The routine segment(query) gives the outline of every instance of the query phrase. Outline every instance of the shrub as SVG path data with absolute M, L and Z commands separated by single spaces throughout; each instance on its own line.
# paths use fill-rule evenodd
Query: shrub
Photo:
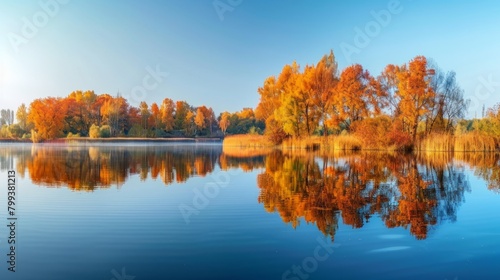
M 0 138 L 10 138 L 10 132 L 8 128 L 8 125 L 5 124 L 0 127 Z
M 147 135 L 147 131 L 142 127 L 141 126 L 136 124 L 137 125 L 133 125 L 128 132 L 127 136 L 132 137 L 144 137 Z
M 391 126 L 391 119 L 387 116 L 381 116 L 374 118 L 370 118 L 360 121 L 354 122 L 351 126 L 355 136 L 362 142 L 364 149 L 378 149 L 387 148 L 389 145 L 389 139 L 387 136 L 390 130 Z
M 70 132 L 67 134 L 67 138 L 76 138 L 81 137 L 79 133 L 74 134 Z
M 248 132 L 248 134 L 253 135 L 262 135 L 262 131 L 259 127 L 254 126 L 250 127 L 250 128 Z
M 160 129 L 155 129 L 154 132 L 154 137 L 159 138 L 163 138 L 168 136 L 168 135 L 164 130 Z
M 401 122 L 402 121 L 397 120 L 392 123 L 392 124 L 389 132 L 387 136 L 391 150 L 411 150 L 413 147 L 413 140 L 410 134 L 404 131 L 403 130 L 403 126 Z
M 109 138 L 111 134 L 111 130 L 109 125 L 104 125 L 102 126 L 101 126 L 99 130 L 99 134 L 101 138 Z
M 21 138 L 25 131 L 17 124 L 11 124 L 8 128 L 8 130 L 10 134 L 11 137 L 17 138 Z
M 265 134 L 269 141 L 270 141 L 274 144 L 280 144 L 287 138 L 287 134 L 284 131 L 280 123 L 273 118 L 275 117 L 271 117 L 266 120 L 266 127 Z
M 31 131 L 31 138 L 33 143 L 38 143 L 43 141 L 42 137 L 40 137 L 38 133 L 33 129 Z
M 99 138 L 100 136 L 100 130 L 98 126 L 94 124 L 90 127 L 89 132 L 89 137 L 92 138 Z

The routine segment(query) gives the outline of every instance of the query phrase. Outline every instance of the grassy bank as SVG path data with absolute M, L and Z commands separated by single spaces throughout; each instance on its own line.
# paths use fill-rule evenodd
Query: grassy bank
M 301 149 L 316 151 L 336 151 L 355 150 L 359 150 L 362 148 L 362 144 L 360 140 L 356 137 L 352 135 L 341 135 L 337 136 L 314 136 L 303 138 L 289 138 L 284 141 L 280 147 L 284 150 L 303 150 Z
M 6 138 L 0 138 L 0 143 L 30 143 L 33 142 L 29 139 L 22 139 Z
M 355 137 L 351 135 L 333 136 L 324 137 L 322 136 L 315 136 L 304 138 L 288 138 L 280 145 L 275 145 L 268 140 L 265 136 L 259 135 L 235 135 L 226 137 L 223 142 L 223 146 L 229 148 L 234 148 L 234 147 L 242 149 L 255 148 L 280 148 L 284 150 L 297 150 L 320 151 L 349 150 L 357 150 L 361 149 L 361 142 Z
M 492 152 L 496 151 L 496 139 L 493 137 L 488 135 L 484 135 L 477 133 L 470 133 L 468 134 L 461 135 L 455 138 L 454 147 L 455 151 L 468 152 Z
M 232 136 L 228 136 L 224 138 L 223 143 L 223 147 L 249 148 L 268 148 L 276 146 L 270 142 L 265 136 L 259 135 L 234 135 Z
M 235 146 L 230 146 L 224 145 L 222 149 L 222 150 L 225 155 L 237 158 L 244 158 L 251 157 L 264 156 L 269 154 L 274 150 L 276 150 L 272 147 L 256 147 L 258 148 L 250 147 L 246 147 L 242 148 Z
M 377 147 L 367 146 L 365 141 L 354 135 L 350 134 L 345 135 L 317 136 L 298 138 L 286 138 L 281 145 L 274 145 L 263 136 L 259 135 L 239 135 L 226 137 L 223 142 L 224 147 L 253 148 L 258 148 L 271 147 L 280 148 L 285 151 L 291 150 L 322 151 L 320 152 L 361 150 L 368 151 L 385 151 L 392 152 L 405 150 L 406 151 L 412 151 L 408 149 L 394 145 L 387 147 Z M 413 149 L 417 152 L 493 152 L 497 151 L 498 141 L 496 138 L 488 135 L 476 133 L 462 134 L 464 135 L 455 136 L 448 134 L 433 134 L 418 142 Z
M 448 134 L 437 134 L 431 135 L 422 141 L 418 146 L 418 150 L 429 152 L 445 152 L 449 151 L 466 152 L 496 152 L 497 142 L 493 136 L 477 133 L 468 133 L 456 136 Z
M 196 142 L 219 142 L 222 140 L 218 138 L 180 138 L 182 137 L 176 138 L 155 138 L 133 137 L 126 137 L 104 138 L 100 138 L 78 137 L 73 137 L 71 138 L 63 138 L 54 140 L 46 141 L 44 142 L 74 142 L 97 143 L 119 143 L 142 142 L 160 143 L 179 142 L 193 143 Z

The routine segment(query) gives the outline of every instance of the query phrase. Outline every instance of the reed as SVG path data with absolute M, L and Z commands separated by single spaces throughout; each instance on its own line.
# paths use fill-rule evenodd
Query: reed
M 347 135 L 341 135 L 333 137 L 333 146 L 334 150 L 341 150 L 345 151 L 350 150 L 361 150 L 362 148 L 362 144 L 361 140 L 357 137 L 353 135 L 345 134 Z
M 264 156 L 270 154 L 275 149 L 272 147 L 244 147 L 232 146 L 224 145 L 222 148 L 223 154 L 227 156 L 238 158 L 244 158 L 253 157 Z
M 468 134 L 463 134 L 459 136 L 455 137 L 454 146 L 455 151 L 466 152 L 494 152 L 496 149 L 495 137 L 484 134 L 476 133 L 466 133 Z
M 301 138 L 289 138 L 284 141 L 280 147 L 284 150 L 297 150 L 320 151 L 341 151 L 360 150 L 362 147 L 362 143 L 360 139 L 354 135 L 350 135 L 346 134 L 347 135 L 326 136 L 328 137 L 320 136 L 313 136 Z
M 454 159 L 461 162 L 469 165 L 470 167 L 475 168 L 479 167 L 480 168 L 491 168 L 496 167 L 500 156 L 496 153 L 470 152 L 462 152 L 456 151 L 454 154 Z
M 270 142 L 265 136 L 259 135 L 234 135 L 232 136 L 228 136 L 224 138 L 223 143 L 223 147 L 227 147 L 248 148 L 265 148 L 274 147 L 275 145 Z
M 310 150 L 314 150 L 312 151 L 320 150 L 324 144 L 324 140 L 320 138 L 322 138 L 323 137 L 315 136 L 310 136 L 312 137 L 294 138 L 289 138 L 285 139 L 281 145 L 282 150 L 303 150 L 301 149 Z
M 418 150 L 422 151 L 431 152 L 450 152 L 454 150 L 455 140 L 454 136 L 450 134 L 431 134 L 421 141 L 418 146 Z
M 452 164 L 453 158 L 454 153 L 450 151 L 432 151 L 428 150 L 426 151 L 420 151 L 417 153 L 417 157 L 419 162 L 424 164 L 427 166 L 431 166 L 435 169 L 437 168 L 442 170 L 451 164 Z

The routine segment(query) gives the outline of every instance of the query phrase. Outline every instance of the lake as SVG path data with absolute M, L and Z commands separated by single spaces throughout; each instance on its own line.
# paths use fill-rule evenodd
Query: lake
M 497 261 L 500 257 L 500 168 L 498 155 L 478 153 L 444 153 L 413 155 L 378 153 L 352 153 L 320 154 L 272 150 L 242 151 L 238 149 L 225 150 L 218 144 L 113 145 L 77 146 L 2 144 L 0 148 L 0 174 L 2 189 L 0 196 L 0 264 L 0 279 L 108 279 L 120 280 L 165 279 L 479 279 L 497 279 L 499 274 Z M 14 213 L 8 213 L 8 188 L 15 187 Z M 13 254 L 8 240 L 16 241 Z M 15 184 L 8 181 L 15 170 Z M 15 254 L 14 263 L 8 263 Z M 8 226 L 14 223 L 14 231 Z

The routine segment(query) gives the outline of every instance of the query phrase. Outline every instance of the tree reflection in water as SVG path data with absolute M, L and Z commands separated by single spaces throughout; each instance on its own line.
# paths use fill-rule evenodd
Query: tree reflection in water
M 67 187 L 74 190 L 91 191 L 100 188 L 107 188 L 114 185 L 119 187 L 132 175 L 138 175 L 143 182 L 146 178 L 159 179 L 166 185 L 185 182 L 191 177 L 196 176 L 203 177 L 214 171 L 216 167 L 225 170 L 232 168 L 241 168 L 247 171 L 263 167 L 264 157 L 240 158 L 223 155 L 221 145 L 180 145 L 150 146 L 122 146 L 116 147 L 108 146 L 78 147 L 50 145 L 42 146 L 5 147 L 0 148 L 0 170 L 4 171 L 13 168 L 14 162 L 19 176 L 23 177 L 27 174 L 34 184 L 51 187 Z
M 499 193 L 500 187 L 500 169 L 498 155 L 485 153 L 439 153 L 412 155 L 373 153 L 318 155 L 306 153 L 290 153 L 277 150 L 271 151 L 244 152 L 239 154 L 239 150 L 225 151 L 218 145 L 143 146 L 129 147 L 79 147 L 35 146 L 0 147 L 0 171 L 16 168 L 19 177 L 29 176 L 35 185 L 54 187 L 64 186 L 74 190 L 87 191 L 121 185 L 132 175 L 137 174 L 143 181 L 148 178 L 159 179 L 166 185 L 184 182 L 194 176 L 205 176 L 218 168 L 224 170 L 238 168 L 246 172 L 257 169 L 261 171 L 257 178 L 257 184 L 260 189 L 258 200 L 268 212 L 278 212 L 284 222 L 297 228 L 300 220 L 315 224 L 322 233 L 333 240 L 340 221 L 355 228 L 360 228 L 373 217 L 382 219 L 388 228 L 403 227 L 418 239 L 426 239 L 430 229 L 445 221 L 456 221 L 458 208 L 464 201 L 464 193 L 471 190 L 464 169 L 472 168 L 475 174 L 486 181 L 489 189 Z
M 431 227 L 446 220 L 455 221 L 458 208 L 464 200 L 464 192 L 471 190 L 463 169 L 452 163 L 451 156 L 442 158 L 419 157 L 408 155 L 377 153 L 369 153 L 350 155 L 339 155 L 319 157 L 288 154 L 277 151 L 266 157 L 266 170 L 258 176 L 258 185 L 261 190 L 259 200 L 268 212 L 279 212 L 284 222 L 289 223 L 295 228 L 302 217 L 307 223 L 314 223 L 323 234 L 330 236 L 333 240 L 340 217 L 344 224 L 350 225 L 354 228 L 360 228 L 374 215 L 381 217 L 387 227 L 405 227 L 418 239 L 425 239 Z

